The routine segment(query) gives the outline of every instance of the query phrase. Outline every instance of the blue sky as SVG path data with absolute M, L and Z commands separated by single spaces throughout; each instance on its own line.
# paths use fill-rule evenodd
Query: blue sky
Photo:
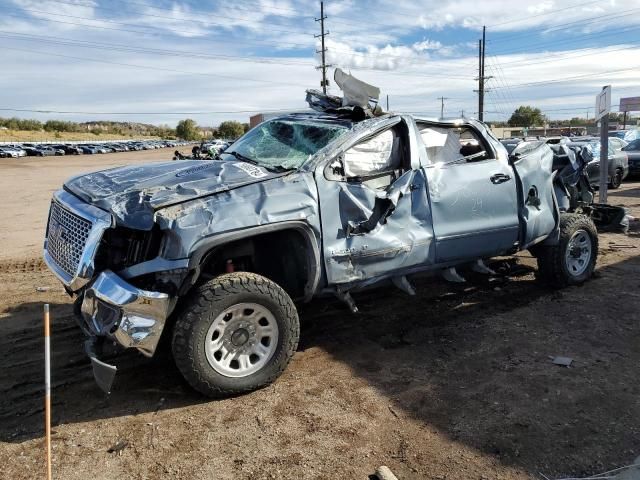
M 304 109 L 304 89 L 319 87 L 320 74 L 314 67 L 317 63 L 319 2 L 303 0 L 237 0 L 233 2 L 202 0 L 0 0 L 0 39 L 3 70 L 0 94 L 0 115 L 42 119 L 59 118 L 80 121 L 103 119 L 173 124 L 188 116 L 203 125 L 215 125 L 226 119 L 247 120 L 251 112 Z M 487 51 L 486 74 L 490 76 L 486 105 L 487 120 L 505 120 L 518 105 L 529 104 L 542 108 L 550 118 L 593 115 L 594 97 L 603 85 L 612 84 L 614 105 L 621 96 L 640 96 L 640 0 L 561 1 L 445 0 L 325 1 L 328 61 L 381 88 L 383 97 L 389 94 L 391 110 L 439 116 L 440 97 L 445 97 L 445 116 L 476 115 L 477 44 L 483 24 L 487 26 Z

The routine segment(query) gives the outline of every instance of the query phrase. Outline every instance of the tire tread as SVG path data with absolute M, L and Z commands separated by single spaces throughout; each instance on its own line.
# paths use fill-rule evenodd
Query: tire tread
M 592 241 L 592 261 L 591 271 L 588 276 L 590 276 L 596 264 L 598 251 L 598 237 L 596 228 L 592 220 L 585 215 L 572 213 L 563 213 L 560 217 L 560 240 L 558 245 L 548 246 L 541 246 L 535 250 L 538 266 L 538 277 L 545 282 L 554 287 L 561 288 L 571 285 L 582 284 L 584 280 L 576 280 L 571 278 L 564 270 L 564 256 L 565 246 L 575 231 L 579 229 L 583 229 L 589 233 Z
M 297 347 L 299 335 L 299 322 L 295 306 L 285 291 L 275 283 L 259 275 L 248 272 L 237 272 L 218 276 L 195 289 L 186 302 L 186 307 L 178 317 L 174 326 L 172 348 L 175 363 L 187 382 L 198 391 L 208 396 L 218 397 L 241 394 L 265 387 L 278 378 L 287 366 Z M 288 335 L 284 335 L 286 342 L 277 354 L 279 358 L 271 359 L 278 364 L 278 368 L 268 376 L 262 379 L 258 383 L 241 387 L 225 387 L 211 382 L 202 375 L 198 360 L 194 354 L 196 347 L 193 343 L 195 338 L 194 329 L 202 326 L 198 319 L 209 317 L 223 299 L 244 293 L 248 294 L 267 295 L 282 308 L 288 320 L 285 324 L 289 330 Z

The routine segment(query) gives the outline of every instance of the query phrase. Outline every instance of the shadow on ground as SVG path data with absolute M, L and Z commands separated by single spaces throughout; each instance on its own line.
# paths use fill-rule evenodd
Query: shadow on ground
M 591 473 L 632 458 L 640 445 L 640 411 L 638 375 L 640 360 L 640 327 L 637 323 L 637 301 L 626 301 L 625 292 L 640 288 L 640 258 L 635 258 L 600 269 L 597 278 L 585 285 L 554 293 L 536 283 L 530 267 L 513 260 L 500 260 L 491 265 L 503 274 L 491 278 L 467 272 L 468 283 L 455 285 L 428 278 L 414 279 L 419 294 L 413 298 L 393 289 L 364 291 L 354 296 L 362 313 L 344 322 L 345 306 L 332 299 L 318 300 L 301 307 L 302 333 L 300 350 L 318 346 L 346 364 L 388 398 L 402 413 L 435 427 L 451 438 L 533 473 L 564 471 Z M 119 370 L 113 394 L 106 398 L 94 384 L 89 365 L 81 350 L 82 337 L 72 317 L 71 305 L 53 305 L 54 425 L 82 422 L 192 405 L 208 401 L 187 388 L 167 355 L 151 361 L 129 352 L 116 360 Z M 2 321 L 9 333 L 0 339 L 0 442 L 20 442 L 41 436 L 43 364 L 39 318 L 42 304 L 23 304 Z M 548 356 L 573 356 L 572 368 L 554 366 Z

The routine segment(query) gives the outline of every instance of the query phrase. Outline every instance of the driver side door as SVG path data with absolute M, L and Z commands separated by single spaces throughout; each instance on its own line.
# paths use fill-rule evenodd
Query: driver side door
M 412 159 L 408 125 L 402 120 L 395 125 L 359 138 L 355 142 L 327 164 L 319 167 L 316 172 L 323 236 L 323 254 L 328 285 L 346 284 L 384 276 L 390 276 L 433 261 L 433 232 L 424 173 L 417 158 Z

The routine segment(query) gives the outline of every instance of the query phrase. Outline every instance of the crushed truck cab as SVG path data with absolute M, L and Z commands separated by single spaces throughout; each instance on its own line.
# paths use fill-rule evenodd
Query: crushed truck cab
M 592 275 L 597 255 L 597 235 L 589 217 L 569 210 L 566 189 L 552 172 L 553 151 L 542 143 L 525 144 L 510 155 L 483 123 L 468 119 L 445 121 L 393 114 L 354 119 L 339 113 L 314 112 L 284 115 L 256 126 L 213 160 L 189 160 L 110 169 L 73 178 L 53 195 L 44 249 L 45 262 L 77 299 L 80 324 L 90 341 L 88 349 L 99 378 L 107 367 L 99 359 L 102 338 L 152 357 L 163 335 L 170 336 L 175 362 L 190 385 L 209 396 L 243 393 L 269 384 L 283 371 L 298 345 L 299 325 L 295 304 L 326 294 L 343 299 L 352 311 L 358 311 L 352 292 L 374 284 L 392 285 L 414 295 L 408 275 L 428 271 L 453 276 L 457 267 L 482 264 L 483 259 L 529 249 L 538 259 L 540 277 L 556 287 L 581 283 Z M 111 382 L 102 382 L 107 391 Z

